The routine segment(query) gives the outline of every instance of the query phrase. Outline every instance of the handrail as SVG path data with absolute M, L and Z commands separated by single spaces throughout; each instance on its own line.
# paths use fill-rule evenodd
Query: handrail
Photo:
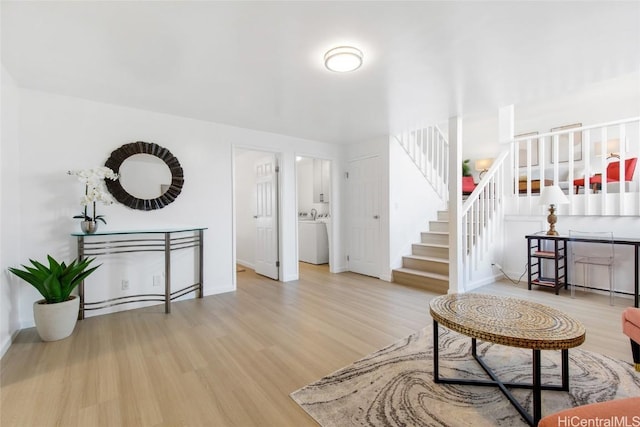
M 460 239 L 462 245 L 463 285 L 472 279 L 474 271 L 478 269 L 482 261 L 486 264 L 485 256 L 490 256 L 492 250 L 502 234 L 503 226 L 505 191 L 504 193 L 505 174 L 509 153 L 507 149 L 495 159 L 491 167 L 474 190 L 464 202 L 461 210 L 460 219 L 462 226 L 462 239 Z
M 494 179 L 493 179 L 500 169 L 505 161 L 509 154 L 509 151 L 504 151 L 494 160 L 489 170 L 487 171 L 482 179 L 474 189 L 473 191 L 463 203 L 462 210 L 462 215 L 466 214 L 472 206 L 474 202 L 478 199 L 484 190 Z
M 552 131 L 541 134 L 537 134 L 534 138 L 538 138 L 557 135 L 568 133 L 572 133 L 612 126 L 636 122 L 640 119 L 640 117 L 632 117 L 628 118 L 599 124 L 585 126 L 567 129 L 560 131 Z M 532 138 L 532 136 L 522 136 L 511 139 L 510 142 L 516 142 L 525 141 Z

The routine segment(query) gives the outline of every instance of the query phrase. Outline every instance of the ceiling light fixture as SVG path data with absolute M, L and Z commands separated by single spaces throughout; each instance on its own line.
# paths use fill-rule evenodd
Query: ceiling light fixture
M 349 46 L 339 46 L 327 51 L 324 57 L 325 67 L 331 71 L 338 72 L 349 72 L 360 68 L 363 62 L 363 52 L 356 48 Z

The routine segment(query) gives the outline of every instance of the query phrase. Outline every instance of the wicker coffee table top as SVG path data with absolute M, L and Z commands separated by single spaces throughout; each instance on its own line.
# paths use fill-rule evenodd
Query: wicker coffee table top
M 553 350 L 567 349 L 581 345 L 584 341 L 586 332 L 584 326 L 579 322 L 559 311 L 544 305 L 524 300 L 483 294 L 466 293 L 443 295 L 430 301 L 430 311 L 432 318 L 440 324 L 452 330 L 474 338 L 508 346 L 534 349 Z

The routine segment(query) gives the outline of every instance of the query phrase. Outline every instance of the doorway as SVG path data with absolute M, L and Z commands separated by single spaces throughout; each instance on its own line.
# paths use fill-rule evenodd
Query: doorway
M 275 280 L 280 280 L 280 253 L 279 176 L 278 155 L 274 153 L 238 148 L 234 148 L 234 204 L 235 246 L 236 273 L 240 273 L 243 268 L 250 268 L 259 274 Z
M 300 156 L 296 156 L 296 195 L 298 219 L 297 230 L 298 242 L 298 261 L 308 267 L 316 266 L 316 269 L 325 269 L 329 272 L 332 252 L 332 228 L 331 205 L 332 199 L 331 176 L 331 160 Z M 299 268 L 300 275 L 310 268 Z

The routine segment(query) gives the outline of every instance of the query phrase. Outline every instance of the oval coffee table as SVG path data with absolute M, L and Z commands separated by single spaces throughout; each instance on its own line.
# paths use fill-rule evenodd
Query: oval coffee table
M 482 294 L 467 293 L 444 295 L 433 299 L 430 303 L 430 313 L 433 319 L 434 371 L 434 382 L 439 383 L 498 387 L 522 416 L 530 425 L 536 426 L 541 417 L 541 390 L 552 390 L 569 391 L 568 349 L 582 344 L 585 339 L 585 328 L 581 323 L 559 311 L 541 304 L 519 299 Z M 440 378 L 438 368 L 438 324 L 472 338 L 472 355 L 492 380 L 474 380 L 458 378 Z M 533 349 L 533 383 L 503 383 L 476 353 L 476 339 L 506 346 Z M 562 385 L 541 385 L 540 350 L 562 350 Z M 533 415 L 528 413 L 510 392 L 509 388 L 520 388 L 533 389 Z

